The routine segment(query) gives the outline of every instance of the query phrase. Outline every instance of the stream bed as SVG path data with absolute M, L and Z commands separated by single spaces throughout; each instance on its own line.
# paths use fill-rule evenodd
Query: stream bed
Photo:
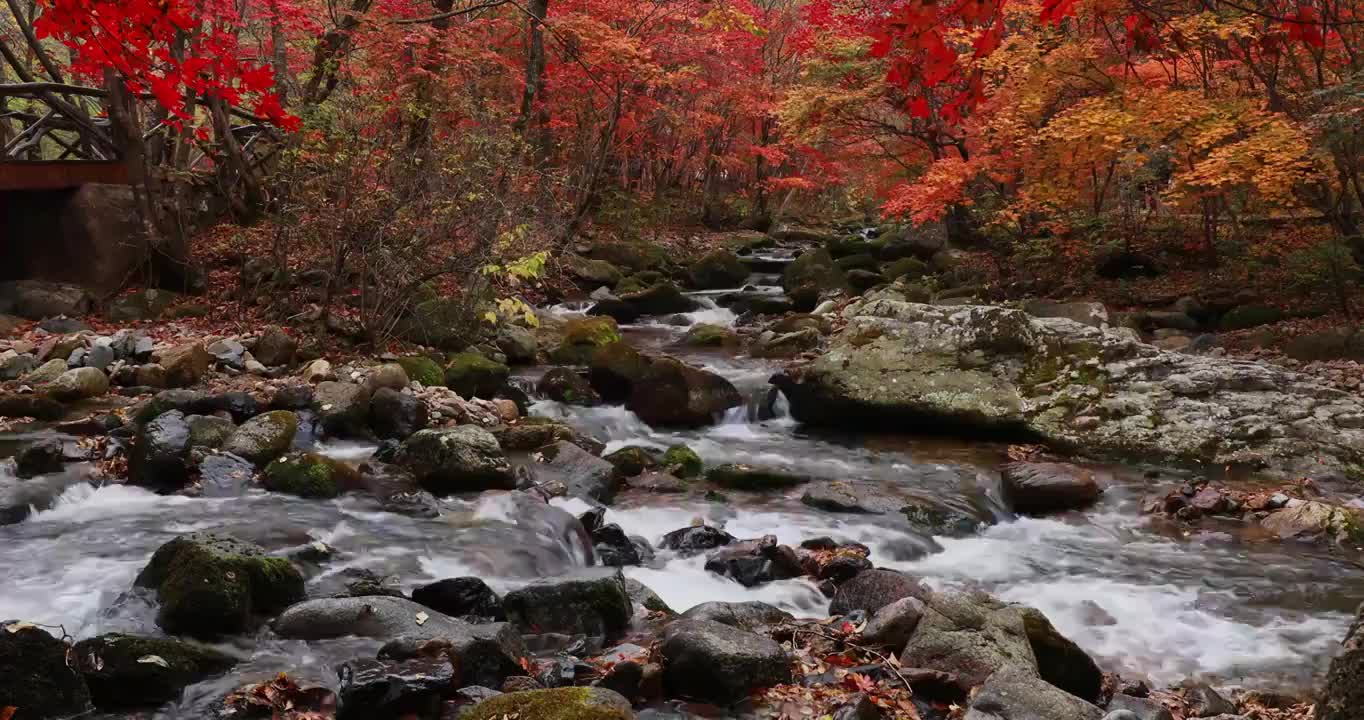
M 741 538 L 773 534 L 786 545 L 821 535 L 866 544 L 874 563 L 920 576 L 935 587 L 972 587 L 1037 607 L 1107 669 L 1162 685 L 1201 675 L 1216 685 L 1304 691 L 1319 680 L 1364 595 L 1364 568 L 1310 546 L 1253 541 L 1232 528 L 1209 527 L 1190 533 L 1140 514 L 1141 501 L 1185 479 L 1171 469 L 1092 465 L 1108 487 L 1098 505 L 1084 512 L 1044 518 L 1013 518 L 998 500 L 997 469 L 1005 448 L 994 442 L 809 431 L 788 418 L 778 397 L 769 412 L 759 412 L 778 362 L 678 345 L 686 326 L 676 319 L 625 327 L 626 336 L 639 348 L 670 353 L 725 376 L 755 403 L 730 411 L 717 425 L 694 431 L 655 431 L 622 407 L 578 407 L 542 400 L 532 406 L 533 414 L 558 418 L 616 448 L 689 444 L 707 463 L 736 462 L 783 467 L 807 476 L 948 504 L 990 523 L 972 537 L 934 538 L 917 533 L 900 517 L 827 513 L 800 503 L 801 489 L 759 494 L 728 492 L 726 501 L 625 491 L 605 517 L 655 544 L 664 533 L 703 520 Z M 157 632 L 154 605 L 131 584 L 154 550 L 179 533 L 220 528 L 275 550 L 321 541 L 335 548 L 334 558 L 314 569 L 308 590 L 323 593 L 353 567 L 397 577 L 404 591 L 441 578 L 476 574 L 501 593 L 541 577 L 567 574 L 586 566 L 586 551 L 538 513 L 525 513 L 503 493 L 444 500 L 442 516 L 427 520 L 381 512 L 374 502 L 352 496 L 321 502 L 256 491 L 238 499 L 164 496 L 128 486 L 92 487 L 80 479 L 89 469 L 78 464 L 44 482 L 69 485 L 52 507 L 0 530 L 0 620 L 17 619 L 58 627 L 75 639 L 112 631 Z M 333 664 L 376 650 L 379 642 L 358 639 L 308 643 L 281 639 L 263 629 L 222 646 L 245 660 L 230 675 L 190 687 L 183 700 L 156 713 L 114 717 L 195 718 L 232 688 L 284 671 L 334 686 Z M 648 566 L 625 569 L 679 611 L 708 600 L 762 600 L 802 616 L 825 616 L 828 602 L 810 581 L 790 580 L 749 588 L 703 570 L 704 557 L 680 558 L 662 550 Z M 736 316 L 700 293 L 703 309 L 686 315 L 685 321 L 733 325 Z M 357 463 L 375 449 L 361 442 L 325 442 L 318 450 Z M 586 502 L 560 499 L 554 503 L 576 514 L 587 509 Z M 528 384 L 545 368 L 530 368 L 517 375 Z M 7 448 L 32 438 L 11 436 L 0 439 Z M 13 473 L 12 462 L 2 462 L 0 475 Z M 558 307 L 555 312 L 580 312 L 582 307 Z

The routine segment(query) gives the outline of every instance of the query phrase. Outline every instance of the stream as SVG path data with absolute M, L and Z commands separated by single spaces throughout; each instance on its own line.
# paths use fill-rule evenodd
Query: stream
M 1200 676 L 1216 685 L 1304 691 L 1320 679 L 1364 595 L 1364 569 L 1311 546 L 1255 541 L 1232 528 L 1171 529 L 1140 513 L 1142 500 L 1183 481 L 1171 469 L 1094 465 L 1108 489 L 1091 510 L 1046 518 L 1013 518 L 998 500 L 996 468 L 1004 458 L 1003 445 L 956 439 L 814 432 L 792 421 L 779 397 L 770 413 L 758 412 L 759 401 L 730 411 L 717 425 L 694 431 L 655 431 L 622 407 L 574 407 L 540 399 L 531 413 L 559 418 L 609 446 L 690 444 L 707 463 L 736 462 L 783 467 L 811 476 L 950 505 L 991 523 L 971 538 L 931 538 L 916 533 L 902 518 L 829 513 L 800 503 L 801 489 L 759 494 L 727 492 L 727 502 L 625 491 L 605 517 L 656 544 L 663 534 L 702 519 L 740 538 L 772 534 L 790 546 L 820 535 L 871 547 L 872 562 L 920 576 L 935 587 L 972 587 L 1037 607 L 1107 669 L 1162 685 Z M 59 476 L 27 480 L 66 486 L 53 506 L 0 530 L 0 618 L 58 626 L 75 639 L 113 631 L 156 633 L 154 604 L 131 584 L 155 548 L 182 532 L 218 528 L 276 550 L 322 540 L 336 551 L 309 579 L 309 592 L 326 593 L 343 583 L 345 570 L 359 568 L 397 577 L 405 591 L 441 578 L 476 574 L 501 593 L 540 577 L 566 574 L 584 566 L 585 553 L 540 513 L 522 513 L 505 492 L 444 500 L 441 518 L 425 520 L 381 512 L 373 501 L 353 496 L 321 502 L 255 490 L 243 497 L 207 499 L 158 494 L 118 484 L 96 488 L 82 481 L 89 468 L 76 463 Z M 335 687 L 334 664 L 378 650 L 379 641 L 353 639 L 308 643 L 277 638 L 265 628 L 220 647 L 245 659 L 231 674 L 190 687 L 182 700 L 155 713 L 101 717 L 198 718 L 228 690 L 284 672 Z M 703 570 L 704 556 L 684 559 L 662 550 L 649 566 L 625 569 L 679 611 L 709 600 L 762 600 L 802 616 L 825 616 L 828 602 L 810 581 L 789 579 L 749 589 Z M 725 376 L 747 396 L 762 399 L 778 362 L 678 344 L 688 321 L 734 325 L 737 318 L 710 293 L 695 293 L 705 307 L 685 316 L 624 327 L 628 340 L 641 349 L 664 351 Z M 323 442 L 318 451 L 358 463 L 375 448 L 360 442 Z M 49 432 L 0 435 L 1 453 Z M 514 377 L 528 386 L 546 368 L 528 368 Z M 574 514 L 588 509 L 582 500 L 554 501 Z M 13 482 L 13 464 L 2 461 L 0 485 Z M 749 283 L 770 291 L 772 275 L 755 275 Z M 581 305 L 565 305 L 552 312 L 581 313 Z

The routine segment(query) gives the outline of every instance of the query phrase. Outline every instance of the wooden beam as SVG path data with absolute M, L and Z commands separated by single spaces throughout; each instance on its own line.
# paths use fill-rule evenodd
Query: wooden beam
M 74 188 L 87 184 L 112 184 L 125 185 L 130 183 L 127 164 L 120 161 L 83 161 L 64 160 L 60 161 L 44 161 L 22 162 L 0 161 L 0 190 L 50 190 Z

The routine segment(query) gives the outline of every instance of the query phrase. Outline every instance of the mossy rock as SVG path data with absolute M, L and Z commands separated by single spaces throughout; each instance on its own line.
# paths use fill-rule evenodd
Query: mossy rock
M 859 253 L 842 257 L 835 261 L 836 267 L 845 272 L 857 269 L 872 271 L 877 271 L 879 268 L 876 260 L 870 253 Z
M 631 720 L 634 716 L 629 701 L 614 691 L 598 687 L 565 687 L 550 689 L 524 691 L 501 694 L 483 701 L 460 714 L 460 720 L 505 720 L 510 717 L 519 720 Z
M 699 289 L 717 289 L 741 286 L 750 274 L 748 267 L 741 262 L 735 253 L 724 249 L 716 249 L 706 253 L 688 268 L 688 278 L 692 287 Z
M 634 477 L 648 470 L 659 466 L 660 461 L 651 449 L 640 446 L 626 446 L 602 457 L 615 467 L 618 474 L 623 477 Z
M 692 326 L 683 337 L 682 344 L 695 347 L 731 347 L 739 344 L 739 337 L 734 331 L 724 326 L 712 324 L 701 323 Z
M 180 699 L 183 688 L 226 671 L 236 664 L 235 658 L 213 649 L 173 639 L 112 633 L 77 642 L 74 654 L 87 683 L 95 706 L 104 709 L 114 709 L 157 706 Z
M 399 319 L 393 330 L 396 336 L 414 343 L 452 350 L 466 347 L 477 338 L 483 321 L 474 310 L 480 303 L 468 298 L 437 298 L 416 304 L 411 312 Z
M 618 342 L 594 349 L 589 358 L 589 379 L 593 387 L 606 402 L 624 402 L 631 396 L 634 386 L 648 374 L 651 364 L 650 358 L 641 354 L 626 343 Z
M 1244 305 L 1232 309 L 1222 316 L 1219 326 L 1224 331 L 1232 331 L 1246 329 L 1274 323 L 1284 319 L 1285 315 L 1281 309 L 1275 307 L 1263 305 Z
M 451 356 L 444 373 L 445 385 L 465 398 L 481 398 L 490 399 L 505 385 L 510 373 L 508 366 L 490 359 L 477 352 L 467 351 Z
M 704 468 L 703 462 L 697 453 L 686 445 L 680 444 L 669 447 L 662 457 L 662 465 L 671 469 L 672 473 L 680 478 L 690 478 L 699 476 Z
M 2 622 L 0 626 L 0 712 L 8 705 L 18 709 L 13 720 L 19 720 L 82 716 L 90 709 L 90 692 L 82 676 L 70 667 L 72 650 L 62 639 L 56 638 L 44 630 L 26 622 Z
M 285 410 L 276 410 L 258 415 L 239 426 L 223 443 L 222 449 L 250 461 L 259 467 L 288 451 L 298 430 L 298 417 L 295 413 Z
M 661 273 L 656 271 L 645 271 L 633 274 L 623 278 L 615 285 L 614 292 L 618 295 L 624 295 L 642 292 L 667 281 L 669 279 Z
M 882 274 L 889 280 L 895 280 L 901 278 L 908 280 L 916 280 L 930 274 L 929 267 L 923 261 L 913 257 L 905 257 L 886 264 L 882 267 Z
M 592 259 L 576 255 L 570 254 L 563 257 L 562 263 L 567 273 L 582 285 L 596 287 L 604 286 L 611 287 L 620 281 L 622 273 L 616 266 L 605 260 Z
M 188 443 L 190 447 L 220 448 L 235 431 L 236 427 L 230 419 L 208 415 L 191 415 L 186 418 L 189 430 L 189 438 Z
M 641 242 L 635 243 L 614 242 L 595 244 L 588 254 L 591 258 L 606 261 L 618 267 L 636 271 L 660 269 L 668 264 L 667 250 L 658 244 Z
M 270 614 L 304 598 L 303 576 L 286 558 L 268 556 L 262 547 L 226 535 L 207 533 L 192 533 L 175 538 L 160 547 L 136 579 L 136 585 L 156 589 L 160 607 L 156 621 L 166 632 L 209 638 L 247 630 L 253 616 Z
M 755 491 L 788 488 L 809 482 L 809 477 L 778 469 L 740 464 L 724 464 L 709 469 L 706 474 L 707 480 L 727 488 Z
M 833 257 L 840 258 L 871 253 L 875 247 L 875 242 L 859 235 L 854 234 L 841 237 L 830 238 L 823 243 L 825 248 Z
M 622 337 L 617 323 L 612 317 L 602 316 L 590 316 L 568 320 L 564 325 L 562 341 L 551 353 L 551 358 L 557 362 L 571 364 L 586 364 L 596 349 L 621 342 Z
M 358 471 L 338 460 L 314 453 L 297 453 L 278 458 L 269 464 L 262 473 L 262 484 L 267 490 L 313 499 L 325 499 L 337 497 L 345 491 L 360 486 L 360 479 Z
M 422 355 L 413 355 L 398 359 L 397 364 L 401 366 L 406 373 L 410 381 L 419 383 L 426 387 L 444 386 L 444 375 L 439 364 L 429 357 Z
M 834 290 L 851 290 L 843 272 L 836 264 L 829 252 L 821 248 L 805 252 L 794 260 L 786 269 L 782 279 L 782 287 L 791 295 L 796 289 L 813 288 L 816 293 Z

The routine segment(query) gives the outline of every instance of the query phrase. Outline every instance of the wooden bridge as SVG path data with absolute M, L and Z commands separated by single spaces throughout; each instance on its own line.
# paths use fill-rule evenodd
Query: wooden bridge
M 78 187 L 87 184 L 129 184 L 129 173 L 105 110 L 106 90 L 56 83 L 34 82 L 0 85 L 0 190 L 52 190 Z

